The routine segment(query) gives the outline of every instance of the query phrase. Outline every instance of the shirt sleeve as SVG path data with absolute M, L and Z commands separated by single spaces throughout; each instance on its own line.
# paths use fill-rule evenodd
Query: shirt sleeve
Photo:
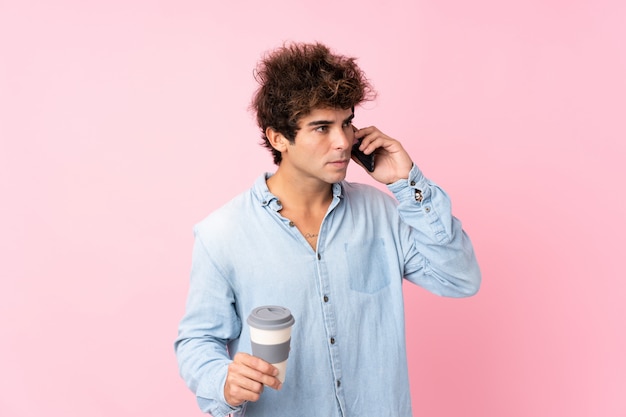
M 398 211 L 400 219 L 400 233 L 403 244 L 405 263 L 405 278 L 435 294 L 452 297 L 464 297 L 473 295 L 478 291 L 481 281 L 481 274 L 470 239 L 463 229 L 460 221 L 452 215 L 450 199 L 443 189 L 427 179 L 416 165 L 413 165 L 408 178 L 397 181 L 387 186 L 398 201 Z
M 195 393 L 199 408 L 215 417 L 225 417 L 242 407 L 231 407 L 224 398 L 224 387 L 228 366 L 233 361 L 228 353 L 228 342 L 238 337 L 241 330 L 241 322 L 234 308 L 235 297 L 231 287 L 224 277 L 225 275 L 211 258 L 199 235 L 196 226 L 190 284 L 185 313 L 179 325 L 178 336 L 174 345 L 181 375 L 190 389 Z

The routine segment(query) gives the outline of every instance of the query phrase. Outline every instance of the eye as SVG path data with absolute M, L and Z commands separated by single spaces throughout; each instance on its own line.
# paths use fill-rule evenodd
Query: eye
M 314 130 L 317 132 L 322 133 L 326 133 L 328 130 L 328 126 L 324 125 L 320 125 Z
M 352 120 L 347 120 L 349 121 L 345 121 L 343 124 L 343 126 L 344 128 L 349 127 L 352 125 Z

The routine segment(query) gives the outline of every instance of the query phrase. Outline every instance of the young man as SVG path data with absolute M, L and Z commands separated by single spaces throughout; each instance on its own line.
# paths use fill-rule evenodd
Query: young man
M 454 297 L 470 296 L 479 289 L 480 275 L 471 242 L 452 213 L 446 192 L 426 179 L 399 142 L 374 127 L 357 128 L 352 125 L 355 106 L 373 96 L 369 83 L 353 59 L 334 54 L 322 44 L 291 44 L 275 50 L 260 63 L 256 75 L 260 85 L 253 102 L 266 147 L 270 149 L 278 167 L 275 173 L 261 175 L 251 189 L 226 204 L 196 226 L 190 288 L 186 310 L 175 346 L 182 376 L 195 393 L 201 409 L 217 417 L 233 414 L 237 416 L 381 416 L 412 417 L 405 345 L 402 282 L 404 278 L 436 294 Z M 285 383 L 278 381 L 276 368 L 251 354 L 250 334 L 246 319 L 255 306 L 276 305 L 287 307 L 295 317 Z M 395 198 L 370 186 L 345 181 L 353 143 L 360 139 L 364 154 L 375 154 L 375 167 L 371 178 L 386 185 Z

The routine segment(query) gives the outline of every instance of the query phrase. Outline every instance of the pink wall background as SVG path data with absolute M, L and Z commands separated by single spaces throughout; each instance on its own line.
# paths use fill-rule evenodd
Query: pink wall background
M 285 40 L 324 41 L 340 52 L 356 55 L 381 95 L 356 115 L 358 125 L 374 124 L 403 142 L 423 170 L 451 193 L 455 212 L 473 238 L 485 277 L 480 295 L 466 300 L 440 299 L 416 287 L 406 287 L 412 392 L 416 415 L 447 417 L 625 416 L 626 412 L 625 252 L 626 104 L 626 3 L 617 0 L 443 1 L 228 1 L 4 1 L 0 10 L 0 415 L 13 417 L 200 416 L 193 397 L 179 377 L 172 347 L 187 291 L 193 224 L 250 184 L 261 171 L 273 169 L 269 154 L 257 144 L 259 137 L 247 106 L 255 86 L 251 72 L 260 54 Z M 350 168 L 349 179 L 369 181 L 356 167 Z

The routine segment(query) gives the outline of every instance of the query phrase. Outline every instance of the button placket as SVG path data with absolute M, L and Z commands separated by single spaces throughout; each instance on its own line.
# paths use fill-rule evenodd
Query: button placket
M 331 300 L 330 275 L 332 275 L 328 269 L 328 266 L 321 254 L 325 249 L 324 240 L 320 239 L 318 242 L 318 247 L 316 252 L 318 277 L 320 281 L 319 289 L 320 305 L 324 321 L 325 329 L 326 345 L 329 352 L 331 363 L 332 380 L 328 382 L 335 384 L 336 399 L 340 410 L 342 410 L 342 416 L 345 408 L 345 402 L 343 395 L 342 388 L 340 388 L 340 381 L 342 377 L 342 369 L 338 346 L 336 319 L 334 305 L 334 300 Z M 320 238 L 323 234 L 325 229 L 330 221 L 329 217 L 333 215 L 335 207 L 340 201 L 336 199 L 322 223 L 320 230 Z M 332 257 L 334 255 L 328 254 Z

